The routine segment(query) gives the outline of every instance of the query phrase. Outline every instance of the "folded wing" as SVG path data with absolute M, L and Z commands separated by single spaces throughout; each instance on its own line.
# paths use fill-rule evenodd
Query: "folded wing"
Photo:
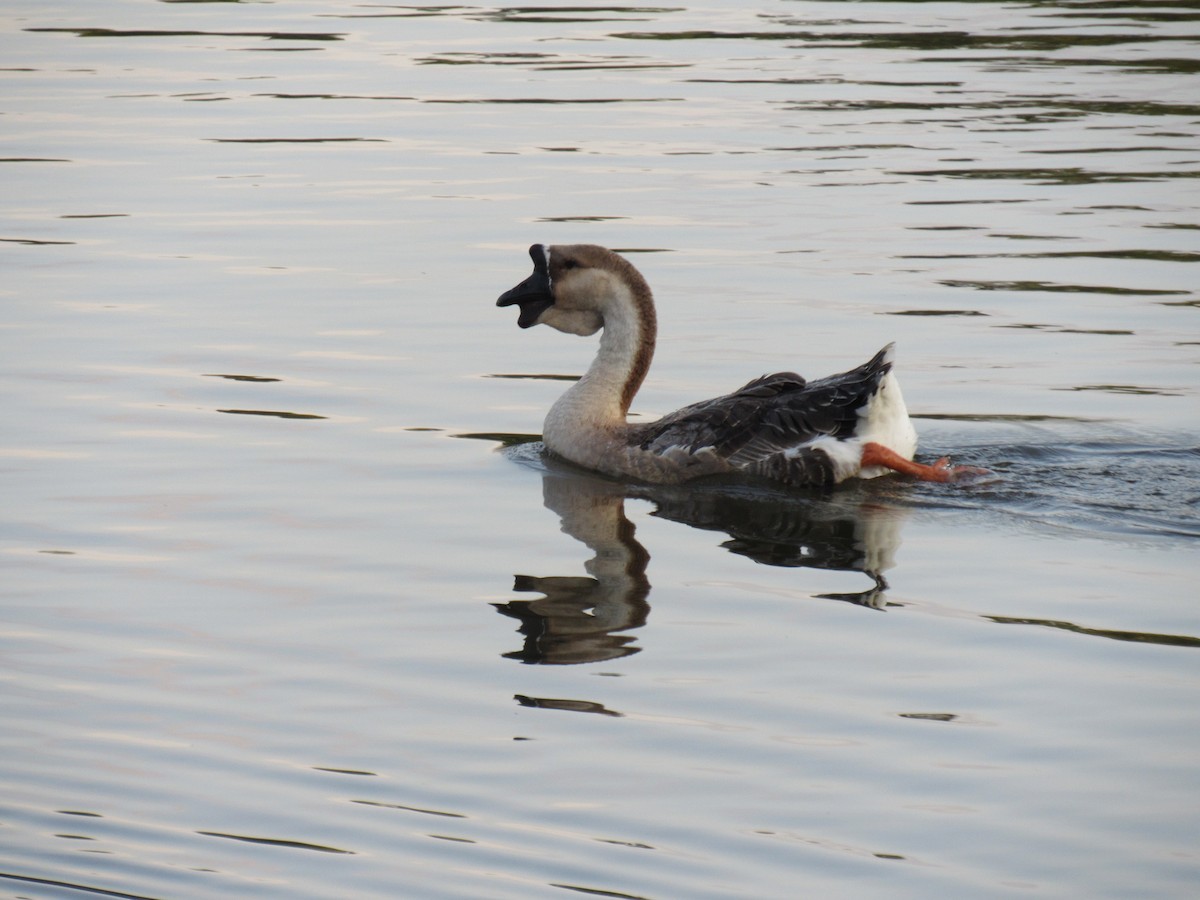
M 852 438 L 858 424 L 859 412 L 879 390 L 880 382 L 892 368 L 890 344 L 868 362 L 847 372 L 810 382 L 794 372 L 785 372 L 762 376 L 730 394 L 693 404 L 645 426 L 639 436 L 642 449 L 661 454 L 702 453 L 709 449 L 736 468 L 755 467 L 783 454 L 794 459 L 808 443 L 824 436 L 840 439 Z

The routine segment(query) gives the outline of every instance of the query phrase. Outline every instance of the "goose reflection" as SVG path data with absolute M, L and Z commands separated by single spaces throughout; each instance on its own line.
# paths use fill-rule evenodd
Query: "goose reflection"
M 639 652 L 633 632 L 645 624 L 650 611 L 649 551 L 635 538 L 635 527 L 624 512 L 626 498 L 650 500 L 655 506 L 653 515 L 697 528 L 727 533 L 723 548 L 770 566 L 803 567 L 864 573 L 872 582 L 865 591 L 816 595 L 875 609 L 887 607 L 885 571 L 892 568 L 906 511 L 878 501 L 869 493 L 850 491 L 827 496 L 787 494 L 743 484 L 716 483 L 681 487 L 621 484 L 543 458 L 544 505 L 560 517 L 562 531 L 587 546 L 595 555 L 583 565 L 587 575 L 515 575 L 514 592 L 540 594 L 540 598 L 492 604 L 503 614 L 519 620 L 525 646 L 503 656 L 531 664 L 565 665 L 613 660 Z

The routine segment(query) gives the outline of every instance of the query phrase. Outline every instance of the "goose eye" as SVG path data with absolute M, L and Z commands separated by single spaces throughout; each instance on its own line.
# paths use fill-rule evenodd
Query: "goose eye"
M 573 269 L 578 268 L 579 264 L 576 260 L 572 259 L 565 259 L 562 265 L 565 270 L 569 270 Z

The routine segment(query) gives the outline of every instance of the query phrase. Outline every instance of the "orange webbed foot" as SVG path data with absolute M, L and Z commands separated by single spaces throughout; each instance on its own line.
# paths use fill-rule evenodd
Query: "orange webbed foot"
M 968 483 L 983 478 L 993 476 L 993 472 L 985 468 L 965 465 L 952 465 L 948 457 L 942 457 L 928 467 L 930 471 L 930 476 L 922 479 L 944 483 Z
M 948 457 L 943 457 L 930 465 L 915 462 L 899 455 L 886 446 L 871 441 L 863 446 L 861 462 L 862 467 L 875 466 L 883 466 L 915 477 L 921 480 L 942 483 L 965 483 L 994 474 L 989 470 L 972 466 L 958 466 L 951 464 Z

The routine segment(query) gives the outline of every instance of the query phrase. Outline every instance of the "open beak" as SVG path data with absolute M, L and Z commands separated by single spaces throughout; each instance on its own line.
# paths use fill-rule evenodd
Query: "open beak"
M 526 279 L 500 296 L 496 302 L 499 307 L 518 305 L 520 309 L 518 324 L 521 328 L 528 328 L 536 324 L 541 314 L 553 305 L 554 299 L 547 264 L 547 254 L 542 244 L 531 245 L 529 252 L 534 264 L 534 272 Z

